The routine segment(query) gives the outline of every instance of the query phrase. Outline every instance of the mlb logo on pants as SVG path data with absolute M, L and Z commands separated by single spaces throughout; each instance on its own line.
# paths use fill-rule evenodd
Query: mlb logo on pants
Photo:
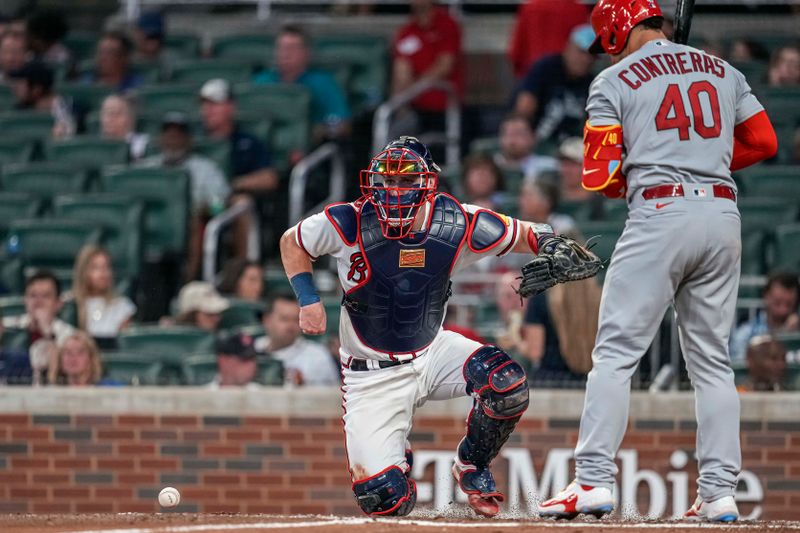
M 694 196 L 700 198 L 705 198 L 707 195 L 705 188 L 694 188 L 693 191 Z

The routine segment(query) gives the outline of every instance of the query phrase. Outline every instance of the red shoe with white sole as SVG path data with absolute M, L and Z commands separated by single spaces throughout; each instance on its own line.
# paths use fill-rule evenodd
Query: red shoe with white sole
M 458 485 L 468 498 L 468 504 L 476 514 L 490 518 L 496 516 L 499 512 L 501 503 L 504 499 L 504 495 L 497 490 L 492 474 L 488 469 L 479 469 L 473 465 L 463 463 L 456 457 L 452 472 Z
M 586 485 L 581 485 L 574 481 L 554 497 L 539 504 L 538 509 L 540 516 L 553 518 L 572 519 L 581 514 L 588 514 L 599 518 L 612 512 L 614 508 L 614 499 L 610 489 L 603 487 L 594 487 Z

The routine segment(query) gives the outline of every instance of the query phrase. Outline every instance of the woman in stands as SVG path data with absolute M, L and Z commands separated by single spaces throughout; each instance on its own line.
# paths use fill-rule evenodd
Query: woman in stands
M 235 258 L 228 261 L 225 265 L 222 271 L 222 278 L 219 284 L 219 291 L 224 295 L 243 300 L 255 302 L 262 302 L 264 283 L 264 272 L 262 266 L 257 262 L 241 258 Z
M 49 366 L 48 371 L 48 383 L 52 385 L 87 386 L 102 384 L 102 365 L 99 350 L 93 339 L 83 331 L 76 330 L 61 342 L 56 356 Z
M 75 262 L 73 276 L 72 296 L 77 308 L 78 327 L 96 339 L 103 346 L 116 344 L 114 340 L 120 331 L 128 327 L 137 309 L 131 300 L 124 296 L 117 295 L 115 291 L 111 259 L 107 251 L 100 247 L 88 244 L 82 248 Z

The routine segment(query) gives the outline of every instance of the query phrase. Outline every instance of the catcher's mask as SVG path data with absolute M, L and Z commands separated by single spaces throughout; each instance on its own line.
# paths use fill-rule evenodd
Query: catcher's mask
M 362 194 L 375 207 L 383 235 L 387 238 L 398 239 L 405 237 L 411 232 L 414 220 L 421 206 L 435 194 L 440 168 L 434 163 L 426 146 L 414 137 L 403 136 L 387 145 L 380 153 L 373 157 L 367 170 L 362 170 L 360 174 L 360 186 Z

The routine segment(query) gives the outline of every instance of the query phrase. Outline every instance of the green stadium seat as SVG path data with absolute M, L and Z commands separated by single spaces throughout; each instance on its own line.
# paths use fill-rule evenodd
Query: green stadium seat
M 142 86 L 136 90 L 137 107 L 141 111 L 140 115 L 160 118 L 165 113 L 171 111 L 181 111 L 191 115 L 196 114 L 198 106 L 197 95 L 197 87 L 193 85 L 177 84 L 155 85 Z
M 500 143 L 498 137 L 494 136 L 495 137 L 487 137 L 477 138 L 470 142 L 469 147 L 470 154 L 480 154 L 490 156 L 500 151 Z
M 52 114 L 48 112 L 20 111 L 13 111 L 0 114 L 0 131 L 7 132 L 12 132 L 16 138 L 23 140 L 43 140 L 51 137 L 54 121 Z
M 87 171 L 72 168 L 62 163 L 45 163 L 31 163 L 23 165 L 11 165 L 4 167 L 0 181 L 3 190 L 11 192 L 24 192 L 33 194 L 49 202 L 55 196 L 61 194 L 81 193 L 87 190 L 89 183 Z
M 237 99 L 238 109 L 242 112 L 251 115 L 261 115 L 272 122 L 271 146 L 274 157 L 280 166 L 287 166 L 289 153 L 293 150 L 300 150 L 304 151 L 308 148 L 310 131 L 310 94 L 305 88 L 291 85 L 274 84 L 256 85 L 239 86 Z
M 582 234 L 587 240 L 591 239 L 592 250 L 602 261 L 609 261 L 612 255 L 615 246 L 624 228 L 624 222 L 616 221 L 601 222 L 595 221 L 588 221 L 584 222 L 579 222 L 579 228 Z
M 108 139 L 88 135 L 75 137 L 66 140 L 50 141 L 45 144 L 45 155 L 47 160 L 60 163 L 66 163 L 83 168 L 99 169 L 104 166 L 113 165 L 123 165 L 128 163 L 128 146 L 126 142 L 118 140 Z
M 162 376 L 165 364 L 149 355 L 131 352 L 105 352 L 101 356 L 105 378 L 117 382 L 121 382 L 127 385 L 158 385 L 163 383 Z
M 165 36 L 164 45 L 167 50 L 180 57 L 187 58 L 195 58 L 200 56 L 201 48 L 201 39 L 198 35 L 185 33 L 174 33 L 170 32 Z
M 230 306 L 222 315 L 219 327 L 222 330 L 227 330 L 239 328 L 246 326 L 256 325 L 260 324 L 260 315 L 264 310 L 264 304 L 250 301 L 233 298 L 229 300 Z
M 190 355 L 183 359 L 181 367 L 182 368 L 183 380 L 187 385 L 194 386 L 201 386 L 210 383 L 215 377 L 218 371 L 217 356 L 213 353 L 209 354 L 204 354 Z
M 628 218 L 628 206 L 627 202 L 621 200 L 617 201 L 610 200 L 603 202 L 603 218 L 605 221 L 618 223 L 623 222 Z
M 0 84 L 0 112 L 4 112 L 13 109 L 16 103 L 16 98 L 11 87 L 4 84 Z
M 524 174 L 522 171 L 509 169 L 501 169 L 506 191 L 516 198 L 518 196 L 521 189 L 524 178 Z
M 222 169 L 226 176 L 230 177 L 232 173 L 230 156 L 231 152 L 231 144 L 229 140 L 221 140 L 201 137 L 194 140 L 193 147 L 193 151 L 212 160 Z
M 187 240 L 190 205 L 189 195 L 190 179 L 184 171 L 178 169 L 158 168 L 127 168 L 102 176 L 104 191 L 111 193 L 127 195 L 136 200 L 144 202 L 144 241 L 145 257 L 157 259 L 167 254 L 182 256 L 185 250 Z
M 213 353 L 215 349 L 215 339 L 213 333 L 198 328 L 182 326 L 163 326 L 150 325 L 132 327 L 120 333 L 118 338 L 120 350 L 147 354 L 151 355 L 154 360 L 165 356 L 170 360 L 182 360 L 185 355 L 203 353 Z
M 771 230 L 781 224 L 793 222 L 797 220 L 799 204 L 797 199 L 792 200 L 778 197 L 767 198 L 746 196 L 741 198 L 738 203 L 739 210 L 741 214 L 743 231 L 749 231 L 753 229 L 764 230 Z
M 757 61 L 750 61 L 746 62 L 731 62 L 732 65 L 744 75 L 751 86 L 759 87 L 766 83 L 767 64 L 765 62 Z
M 767 246 L 771 239 L 769 232 L 755 228 L 747 228 L 743 223 L 742 233 L 741 274 L 762 275 L 766 273 L 766 256 Z
M 259 68 L 272 64 L 273 60 L 275 43 L 273 36 L 262 34 L 240 34 L 236 35 L 229 35 L 221 37 L 215 40 L 211 50 L 214 57 L 232 59 L 238 61 L 246 61 L 253 67 Z
M 754 197 L 800 198 L 800 166 L 794 165 L 766 165 L 762 164 L 736 172 L 744 188 L 743 195 Z
M 389 59 L 387 39 L 383 36 L 352 33 L 351 34 L 325 35 L 315 38 L 313 45 L 313 58 L 322 65 L 340 64 L 348 66 L 347 83 L 344 87 L 355 113 L 377 107 L 385 98 L 388 81 L 388 71 Z
M 73 53 L 76 60 L 81 61 L 93 58 L 96 50 L 96 47 L 100 37 L 98 34 L 89 33 L 71 32 L 63 40 L 64 45 Z
M 557 212 L 563 214 L 573 217 L 576 221 L 581 222 L 589 221 L 591 212 L 591 206 L 589 202 L 585 201 L 574 201 L 567 200 L 559 202 Z
M 223 78 L 232 83 L 245 83 L 250 81 L 253 71 L 252 67 L 246 62 L 234 61 L 229 58 L 213 59 L 189 61 L 173 66 L 170 77 L 173 82 L 199 85 L 212 78 Z
M 783 333 L 778 333 L 776 336 L 778 339 L 786 348 L 789 352 L 800 350 L 800 332 L 787 332 Z
M 54 199 L 54 211 L 56 216 L 61 218 L 91 221 L 102 225 L 105 229 L 105 246 L 111 257 L 117 279 L 121 280 L 138 276 L 142 261 L 142 245 L 144 204 L 128 196 L 103 193 L 59 196 Z
M 283 364 L 280 360 L 269 358 L 259 358 L 258 363 L 258 380 L 261 384 L 269 386 L 282 386 L 284 383 L 284 368 Z
M 775 232 L 775 242 L 774 259 L 771 267 L 773 270 L 778 269 L 796 272 L 800 271 L 800 224 L 786 224 L 778 227 Z
M 16 350 L 23 350 L 27 348 L 29 336 L 28 331 L 23 329 L 9 328 L 5 328 L 0 336 L 0 346 L 7 349 Z
M 115 92 L 107 86 L 81 83 L 62 83 L 57 86 L 56 91 L 62 96 L 71 98 L 75 106 L 83 112 L 96 111 L 100 109 L 103 100 L 108 96 Z
M 10 135 L 6 135 L 0 138 L 0 168 L 9 164 L 19 164 L 31 162 L 36 146 L 36 142 L 21 140 Z
M 0 317 L 10 317 L 19 316 L 25 314 L 25 308 L 24 297 L 20 294 L 15 296 L 8 296 L 0 297 Z
M 20 192 L 0 192 L 0 239 L 5 239 L 7 235 L 8 229 L 12 221 L 20 219 L 36 217 L 41 211 L 43 207 L 43 201 L 32 193 Z

